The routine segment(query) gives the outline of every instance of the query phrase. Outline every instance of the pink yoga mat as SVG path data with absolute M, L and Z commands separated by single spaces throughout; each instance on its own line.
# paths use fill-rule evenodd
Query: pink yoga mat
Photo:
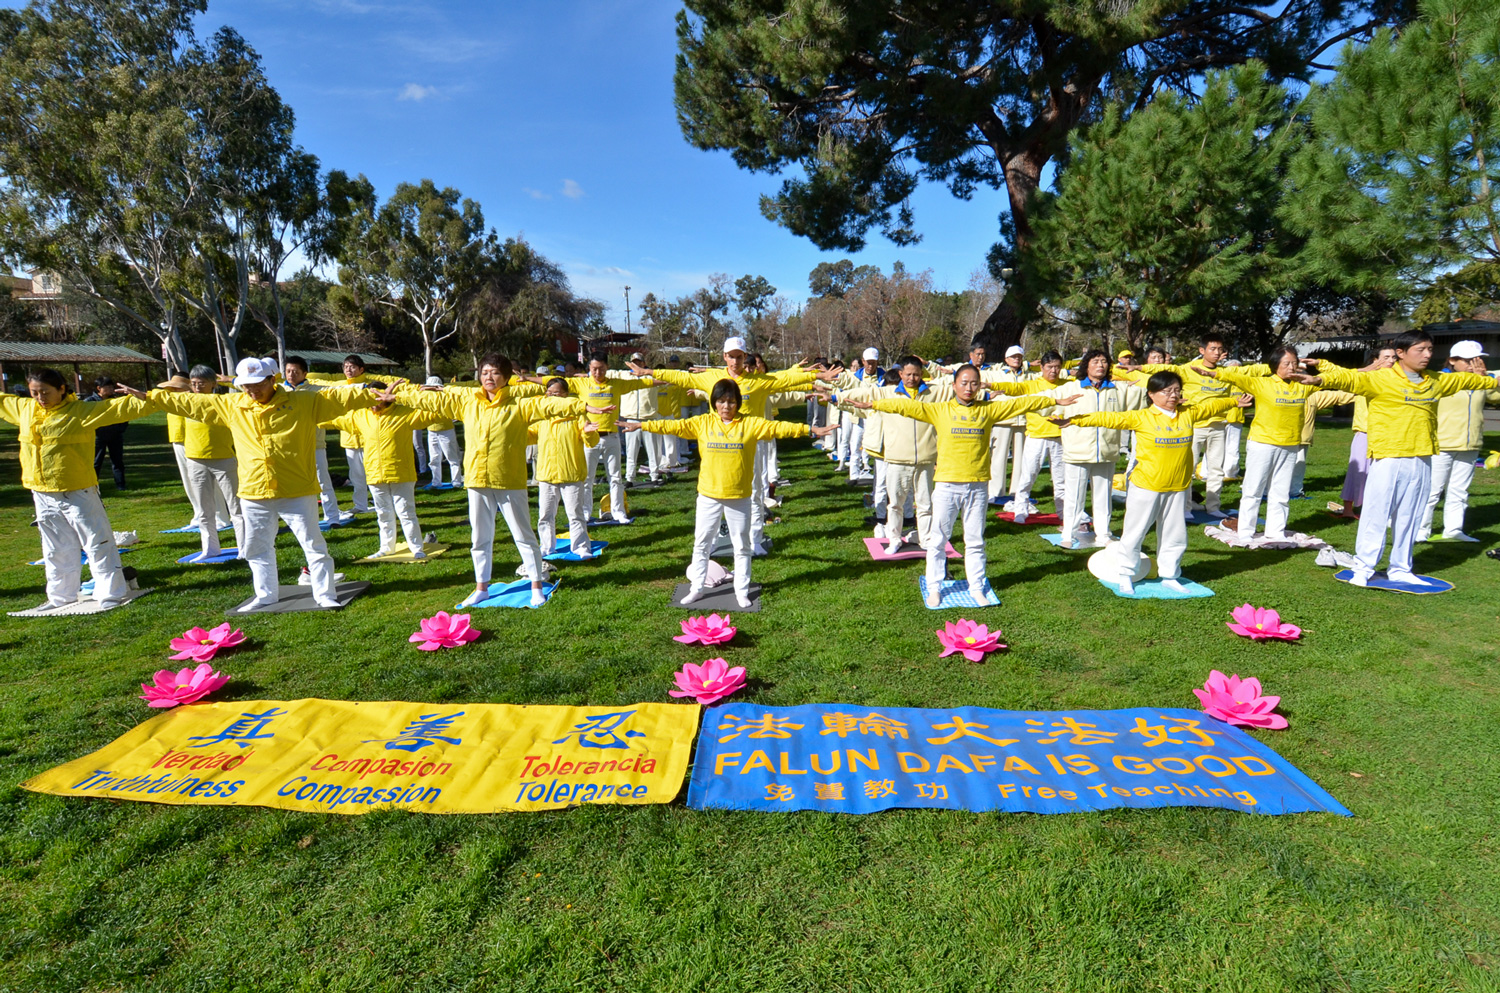
M 911 550 L 904 550 L 892 556 L 886 553 L 886 541 L 870 537 L 863 540 L 873 559 L 877 561 L 889 561 L 923 559 L 926 555 L 925 550 L 918 546 L 909 546 Z M 962 558 L 949 542 L 946 547 L 946 556 L 949 560 Z

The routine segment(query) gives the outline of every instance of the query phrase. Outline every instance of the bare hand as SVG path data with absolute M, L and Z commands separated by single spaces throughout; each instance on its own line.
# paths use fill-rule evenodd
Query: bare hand
M 1290 381 L 1298 382 L 1306 385 L 1319 386 L 1323 385 L 1321 377 L 1309 375 L 1304 373 L 1293 373 L 1289 378 Z
M 395 403 L 397 398 L 393 389 L 388 388 L 385 390 L 370 390 L 371 394 L 380 402 L 385 403 Z
M 422 391 L 433 392 L 443 392 L 445 386 L 439 385 L 425 385 L 425 384 L 417 388 Z
M 813 437 L 822 437 L 831 433 L 838 429 L 838 425 L 828 425 L 821 427 L 811 427 L 810 430 Z
M 842 370 L 837 367 L 833 367 L 821 371 L 815 374 L 817 379 L 824 382 L 831 382 L 838 378 Z
M 1057 406 L 1069 406 L 1081 400 L 1082 394 L 1075 393 L 1067 397 L 1055 398 L 1053 403 Z
M 641 428 L 641 422 L 621 420 L 616 423 L 619 429 L 627 433 L 639 431 Z
M 597 414 L 599 415 L 606 414 L 616 409 L 615 404 L 602 407 L 586 406 L 586 411 L 591 414 Z
M 118 384 L 117 389 L 124 393 L 137 399 L 144 400 L 149 399 L 146 393 L 132 386 L 124 384 Z
M 874 409 L 872 403 L 864 401 L 852 400 L 843 400 L 843 405 L 854 409 L 869 410 Z
M 1254 399 L 1252 395 L 1242 393 L 1237 396 L 1236 401 L 1236 405 L 1241 408 L 1246 408 L 1252 406 Z
M 1217 370 L 1201 366 L 1196 364 L 1192 364 L 1188 368 L 1194 372 L 1205 377 L 1215 379 L 1219 378 Z

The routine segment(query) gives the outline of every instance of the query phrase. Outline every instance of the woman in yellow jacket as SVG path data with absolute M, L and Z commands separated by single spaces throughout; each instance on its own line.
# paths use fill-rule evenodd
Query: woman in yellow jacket
M 734 550 L 734 588 L 739 607 L 750 608 L 749 591 L 752 559 L 751 522 L 757 442 L 773 438 L 821 437 L 838 429 L 835 425 L 813 428 L 801 424 L 783 423 L 740 413 L 744 397 L 734 380 L 722 379 L 713 384 L 710 395 L 711 412 L 687 419 L 621 423 L 623 431 L 643 430 L 699 441 L 700 463 L 694 549 L 688 573 L 690 589 L 681 602 L 690 603 L 702 597 L 709 558 L 722 519 L 726 523 Z
M 244 358 L 238 363 L 233 383 L 241 392 L 222 394 L 195 394 L 153 390 L 149 398 L 163 409 L 202 422 L 228 428 L 233 438 L 245 537 L 241 547 L 251 570 L 254 598 L 241 609 L 248 612 L 279 602 L 279 587 L 275 541 L 278 519 L 286 523 L 304 552 L 316 604 L 329 609 L 341 606 L 335 593 L 334 563 L 318 524 L 318 494 L 320 489 L 314 452 L 318 424 L 352 409 L 370 406 L 382 398 L 361 386 L 344 389 L 332 388 L 314 392 L 290 392 L 279 388 L 276 379 L 279 369 L 275 359 Z
M 538 487 L 538 535 L 543 556 L 552 553 L 556 545 L 556 517 L 559 505 L 563 506 L 569 522 L 571 551 L 581 559 L 591 558 L 591 541 L 587 528 L 589 508 L 583 486 L 586 473 L 586 449 L 598 444 L 597 427 L 587 417 L 565 416 L 534 422 L 530 428 L 529 439 L 537 446 L 536 475 Z M 566 398 L 570 395 L 568 385 L 563 377 L 554 377 L 547 382 L 546 393 L 549 397 Z
M 1135 431 L 1137 462 L 1129 475 L 1126 509 L 1120 545 L 1121 572 L 1118 581 L 1122 593 L 1134 593 L 1133 579 L 1147 532 L 1156 523 L 1158 536 L 1158 574 L 1166 588 L 1181 592 L 1180 563 L 1187 546 L 1186 503 L 1194 472 L 1193 439 L 1195 424 L 1219 419 L 1233 406 L 1250 404 L 1250 397 L 1204 399 L 1192 408 L 1182 407 L 1183 379 L 1175 372 L 1163 371 L 1151 374 L 1146 387 L 1151 406 L 1143 410 L 1090 414 L 1058 422 L 1078 427 L 1097 427 Z
M 376 557 L 395 554 L 399 528 L 415 561 L 425 559 L 423 534 L 416 512 L 415 487 L 417 476 L 413 433 L 433 421 L 429 413 L 382 401 L 373 407 L 353 410 L 333 420 L 332 425 L 343 431 L 355 431 L 362 440 L 365 476 L 375 508 L 380 540 Z M 377 381 L 370 384 L 373 389 L 384 391 L 387 385 Z
M 528 383 L 511 384 L 513 369 L 509 359 L 496 353 L 481 358 L 479 387 L 407 387 L 400 390 L 399 400 L 410 407 L 464 422 L 465 430 L 464 484 L 468 497 L 475 589 L 461 604 L 469 607 L 486 599 L 493 570 L 493 551 L 496 516 L 502 515 L 520 554 L 523 569 L 532 586 L 532 607 L 545 604 L 543 553 L 530 524 L 525 454 L 528 424 L 551 417 L 611 413 L 613 407 L 589 407 L 581 400 L 540 396 L 543 387 Z
M 224 508 L 233 526 L 239 560 L 246 557 L 246 536 L 242 509 L 237 494 L 238 482 L 232 433 L 224 426 L 181 417 L 184 429 L 183 449 L 189 484 L 188 494 L 195 511 L 194 521 L 199 530 L 201 546 L 200 558 L 206 559 L 218 556 L 222 550 L 217 525 L 220 508 Z M 198 365 L 189 370 L 188 393 L 208 395 L 214 392 L 218 384 L 217 371 L 206 365 Z
M 978 368 L 966 364 L 957 370 L 951 383 L 955 398 L 944 403 L 925 403 L 915 399 L 887 398 L 876 400 L 872 407 L 882 413 L 897 414 L 932 424 L 936 430 L 936 463 L 934 472 L 933 519 L 926 546 L 927 605 L 935 609 L 941 604 L 941 583 L 946 574 L 946 548 L 956 520 L 962 519 L 966 575 L 971 595 L 980 603 L 986 602 L 987 566 L 984 537 L 991 455 L 992 427 L 1025 412 L 1047 410 L 1060 402 L 1053 396 L 1029 396 L 1003 401 L 978 400 L 983 387 Z M 999 383 L 991 388 L 1031 389 L 1033 383 L 1011 384 Z M 850 406 L 859 407 L 860 402 L 846 401 Z
M 94 581 L 93 598 L 106 609 L 124 603 L 128 588 L 109 520 L 100 498 L 93 461 L 95 428 L 121 423 L 150 414 L 158 407 L 136 396 L 88 403 L 69 396 L 64 378 L 53 369 L 37 369 L 27 375 L 30 398 L 0 394 L 0 418 L 18 426 L 22 484 L 32 492 L 45 569 L 47 602 L 35 609 L 47 610 L 70 605 L 80 598 L 82 556 L 86 554 Z

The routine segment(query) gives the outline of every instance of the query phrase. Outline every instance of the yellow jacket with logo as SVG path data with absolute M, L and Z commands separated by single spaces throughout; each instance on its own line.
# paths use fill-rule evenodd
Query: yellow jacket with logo
M 582 483 L 587 477 L 587 463 L 584 449 L 598 444 L 598 431 L 586 418 L 573 416 L 545 419 L 532 424 L 527 439 L 537 446 L 535 477 L 539 482 L 555 485 Z
M 1276 376 L 1260 376 L 1248 375 L 1237 369 L 1216 369 L 1220 381 L 1239 392 L 1249 393 L 1255 399 L 1254 412 L 1248 439 L 1257 443 L 1280 446 L 1296 446 L 1302 444 L 1303 425 L 1308 406 L 1308 398 L 1319 391 L 1321 387 L 1285 381 Z
M 700 460 L 698 491 L 701 495 L 721 500 L 737 500 L 751 497 L 757 441 L 810 436 L 810 429 L 804 424 L 778 422 L 759 417 L 739 415 L 726 424 L 715 411 L 690 418 L 642 422 L 641 429 L 652 433 L 673 435 L 698 441 Z
M 383 485 L 416 481 L 417 477 L 413 439 L 414 432 L 430 423 L 431 414 L 406 406 L 394 404 L 382 410 L 367 408 L 350 411 L 331 422 L 338 428 L 355 430 L 364 441 L 364 466 L 367 483 Z
M 594 424 L 601 435 L 611 433 L 616 430 L 622 407 L 622 398 L 637 391 L 652 390 L 650 396 L 654 396 L 654 381 L 647 377 L 624 379 L 607 379 L 601 384 L 589 376 L 579 377 L 568 377 L 566 381 L 570 392 L 584 401 L 587 406 L 616 408 L 602 414 L 588 414 L 589 421 Z
M 1026 396 L 1007 400 L 977 400 L 966 406 L 956 399 L 943 403 L 927 403 L 905 398 L 888 398 L 875 401 L 875 408 L 883 413 L 897 414 L 934 425 L 937 450 L 934 478 L 935 482 L 971 483 L 989 481 L 990 459 L 989 433 L 994 426 L 1020 413 L 1045 410 L 1055 405 L 1051 396 Z
M 235 454 L 232 431 L 220 424 L 213 424 L 184 417 L 184 454 L 187 458 L 206 461 L 233 458 Z
M 315 461 L 315 448 L 318 423 L 377 402 L 365 389 L 324 389 L 314 392 L 295 392 L 277 389 L 270 403 L 260 404 L 244 392 L 225 394 L 194 394 L 152 390 L 149 397 L 162 408 L 195 420 L 228 428 L 231 433 L 238 472 L 238 495 L 243 499 L 262 500 L 316 495 L 320 490 Z
M 1439 400 L 1437 411 L 1437 440 L 1440 451 L 1476 451 L 1482 449 L 1484 444 L 1484 408 L 1486 404 L 1500 403 L 1500 390 L 1464 390 Z
M 464 487 L 519 490 L 527 488 L 526 452 L 528 423 L 561 416 L 579 416 L 585 413 L 585 403 L 578 399 L 542 396 L 542 386 L 523 383 L 500 389 L 493 400 L 487 398 L 482 388 L 445 387 L 441 392 L 427 391 L 404 385 L 399 392 L 400 402 L 407 406 L 463 421 L 465 430 Z
M 1136 465 L 1129 478 L 1130 482 L 1142 489 L 1157 492 L 1176 492 L 1189 488 L 1193 478 L 1192 434 L 1195 424 L 1222 418 L 1222 413 L 1237 402 L 1232 396 L 1203 401 L 1193 408 L 1180 407 L 1174 416 L 1153 405 L 1143 410 L 1115 413 L 1096 413 L 1074 419 L 1071 424 L 1085 427 L 1100 427 L 1135 431 Z
M 908 465 L 934 465 L 938 456 L 936 428 L 929 422 L 894 414 L 884 414 L 871 410 L 881 427 L 884 458 L 889 463 Z M 907 399 L 924 403 L 947 403 L 955 398 L 950 381 L 938 385 L 922 384 L 914 397 L 903 384 L 850 390 L 836 394 L 839 401 L 853 400 L 872 403 L 879 399 Z M 866 437 L 870 432 L 867 419 Z
M 1429 456 L 1437 452 L 1437 406 L 1439 400 L 1465 390 L 1494 390 L 1497 384 L 1492 377 L 1470 373 L 1439 374 L 1423 371 L 1414 383 L 1399 364 L 1383 369 L 1367 372 L 1344 369 L 1325 360 L 1319 364 L 1319 375 L 1325 385 L 1367 397 L 1369 404 L 1367 430 L 1370 459 Z
M 93 468 L 96 428 L 122 423 L 150 414 L 159 408 L 156 404 L 126 396 L 101 401 L 84 401 L 76 398 L 66 399 L 50 407 L 44 407 L 29 396 L 0 395 L 0 418 L 18 426 L 23 486 L 36 492 L 57 493 L 92 488 L 99 482 Z

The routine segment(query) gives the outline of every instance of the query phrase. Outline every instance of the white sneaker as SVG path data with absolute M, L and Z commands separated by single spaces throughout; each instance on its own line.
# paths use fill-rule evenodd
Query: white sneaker
M 1400 572 L 1393 570 L 1388 570 L 1386 575 L 1389 582 L 1398 583 L 1411 585 L 1422 586 L 1428 585 L 1425 579 L 1409 572 Z
M 1013 519 L 1014 523 L 1019 524 L 1025 524 L 1029 515 L 1025 512 L 1021 512 L 1014 514 Z
M 489 598 L 488 588 L 484 590 L 476 590 L 472 592 L 460 603 L 459 607 L 462 608 L 472 607 Z
M 749 610 L 752 606 L 752 602 L 747 594 L 742 594 L 736 591 L 736 601 L 739 607 L 743 610 Z
M 925 601 L 928 607 L 935 609 L 941 607 L 941 590 L 940 586 L 933 586 L 929 588 Z
M 614 521 L 621 524 L 628 523 L 629 519 L 623 513 L 615 512 L 611 516 Z
M 1349 581 L 1351 585 L 1362 587 L 1367 587 L 1371 577 L 1358 572 L 1353 572 Z
M 891 556 L 895 556 L 900 552 L 903 542 L 898 536 L 896 539 L 892 540 L 887 544 L 886 553 Z
M 882 524 L 876 524 L 873 529 L 873 536 L 878 540 L 885 540 L 885 526 Z
M 1414 541 L 1420 543 L 1429 541 L 1431 537 L 1431 531 L 1425 528 L 1421 528 L 1416 533 Z
M 682 597 L 680 603 L 684 605 L 693 603 L 700 599 L 704 595 L 704 590 L 700 587 L 690 587 L 689 591 Z
M 912 531 L 902 537 L 902 541 L 909 544 L 920 545 L 918 532 Z
M 336 599 L 326 600 L 317 598 L 316 602 L 319 607 L 325 609 L 341 609 L 343 604 Z
M 587 560 L 592 559 L 593 555 L 591 547 L 580 549 L 575 553 L 580 560 Z
M 238 612 L 245 613 L 249 613 L 259 609 L 273 605 L 278 602 L 276 599 L 256 599 L 239 608 Z
M 1015 513 L 1015 500 L 1013 499 L 1005 501 L 1002 507 L 1002 512 Z
M 412 557 L 414 561 L 421 561 L 426 559 L 427 557 L 424 551 L 420 549 L 412 550 Z
M 761 557 L 769 554 L 769 550 L 763 543 L 757 542 L 752 545 L 752 557 Z
M 1444 537 L 1449 540 L 1465 542 L 1479 542 L 1480 539 L 1470 536 L 1460 530 L 1455 532 L 1445 532 Z

